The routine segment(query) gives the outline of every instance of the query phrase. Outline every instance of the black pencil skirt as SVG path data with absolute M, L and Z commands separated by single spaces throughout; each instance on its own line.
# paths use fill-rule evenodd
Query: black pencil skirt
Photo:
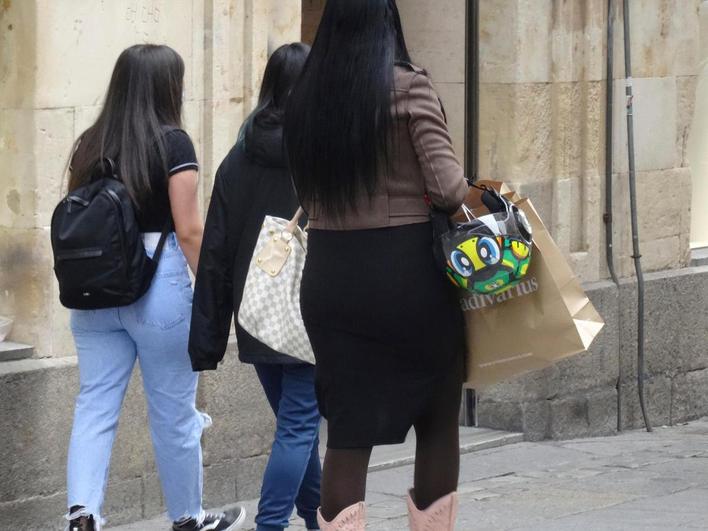
M 362 448 L 378 445 L 401 443 L 417 420 L 445 397 L 452 401 L 450 408 L 459 405 L 460 391 L 464 375 L 464 333 L 463 318 L 453 287 L 434 263 L 432 251 L 432 229 L 429 223 L 380 229 L 347 231 L 309 231 L 308 254 L 301 287 L 301 306 L 306 328 L 315 352 L 317 397 L 322 414 L 328 421 L 328 446 L 335 449 Z

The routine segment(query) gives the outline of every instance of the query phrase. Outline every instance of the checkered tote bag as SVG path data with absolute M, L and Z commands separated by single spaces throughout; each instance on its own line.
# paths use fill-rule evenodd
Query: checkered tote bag
M 311 364 L 315 363 L 313 351 L 305 329 L 300 310 L 300 285 L 306 256 L 307 242 L 306 232 L 298 226 L 298 222 L 304 211 L 300 208 L 291 221 L 266 215 L 250 265 L 238 314 L 238 322 L 250 335 L 274 350 Z

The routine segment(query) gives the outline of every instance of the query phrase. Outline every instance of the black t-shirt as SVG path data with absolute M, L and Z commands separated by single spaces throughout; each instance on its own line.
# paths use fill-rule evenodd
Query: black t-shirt
M 162 232 L 171 214 L 168 190 L 168 181 L 165 177 L 163 168 L 157 168 L 150 173 L 152 193 L 150 200 L 140 207 L 137 212 L 138 226 L 142 232 Z M 168 178 L 183 171 L 193 170 L 198 171 L 199 167 L 193 143 L 187 133 L 181 130 L 173 130 L 166 133 L 164 140 L 167 158 Z

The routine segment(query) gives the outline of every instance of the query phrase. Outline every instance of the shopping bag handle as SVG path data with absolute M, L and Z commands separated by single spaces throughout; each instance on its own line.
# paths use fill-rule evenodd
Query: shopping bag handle
M 284 230 L 289 234 L 293 235 L 298 225 L 300 219 L 304 213 L 304 209 L 301 207 L 299 207 L 293 218 L 289 222 L 286 226 Z

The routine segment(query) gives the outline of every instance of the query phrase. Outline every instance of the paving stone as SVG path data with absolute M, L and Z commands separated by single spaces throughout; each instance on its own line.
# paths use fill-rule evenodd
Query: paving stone
M 595 492 L 617 492 L 621 494 L 629 494 L 637 497 L 644 496 L 663 496 L 671 494 L 697 486 L 697 484 L 684 477 L 672 476 L 662 476 L 655 466 L 650 465 L 639 469 L 606 469 L 604 473 L 599 473 L 580 478 L 575 478 L 560 481 L 556 486 L 567 486 L 571 488 L 578 485 L 584 490 Z
M 564 442 L 522 443 L 462 456 L 459 516 L 456 529 L 463 531 L 524 529 L 529 530 L 662 530 L 683 528 L 706 529 L 708 518 L 708 458 L 683 458 L 682 453 L 693 453 L 708 434 L 708 419 L 683 426 L 659 429 L 650 435 L 641 431 L 625 432 L 616 436 Z M 413 466 L 408 466 L 371 473 L 368 480 L 369 529 L 395 531 L 408 530 L 404 495 L 413 477 Z M 165 518 L 117 528 L 113 531 L 162 531 L 166 525 Z M 249 501 L 244 504 L 250 513 L 246 529 L 251 529 L 257 502 Z M 291 530 L 302 531 L 302 522 L 293 517 Z
M 696 486 L 704 489 L 708 489 L 708 458 L 702 457 L 690 457 L 688 458 L 678 458 L 648 465 L 645 469 L 648 473 L 654 474 L 658 479 L 670 479 L 684 481 L 692 486 Z
M 371 517 L 373 519 L 385 519 L 390 520 L 398 518 L 402 518 L 407 516 L 407 507 L 405 498 L 403 496 L 399 497 L 390 496 L 388 499 L 374 503 L 367 503 L 367 517 Z
M 628 499 L 627 495 L 618 498 L 615 493 L 592 493 L 575 488 L 571 489 L 554 487 L 547 485 L 538 485 L 523 492 L 517 492 L 507 495 L 467 504 L 467 512 L 472 514 L 469 520 L 463 517 L 459 523 L 459 529 L 478 529 L 474 527 L 465 527 L 476 520 L 478 526 L 500 529 L 507 529 L 525 526 L 532 522 L 539 523 L 558 518 L 584 510 L 591 510 L 606 507 Z M 483 504 L 483 510 L 474 510 Z
M 553 470 L 579 462 L 588 460 L 588 456 L 584 453 L 569 449 L 541 443 L 522 443 L 513 446 L 518 450 L 514 452 L 507 452 L 503 449 L 486 451 L 470 455 L 469 459 L 464 459 L 461 468 L 461 476 L 464 482 L 476 481 L 482 479 L 501 476 L 507 474 L 518 474 L 523 475 L 527 472 Z
M 587 514 L 574 515 L 544 522 L 542 526 L 527 526 L 516 528 L 517 531 L 545 530 L 564 531 L 571 529 L 581 529 L 585 531 L 621 531 L 634 530 L 663 531 L 681 528 L 695 518 L 695 514 L 684 515 L 659 511 L 628 510 L 621 507 L 611 507 L 601 510 L 593 511 L 591 519 Z

